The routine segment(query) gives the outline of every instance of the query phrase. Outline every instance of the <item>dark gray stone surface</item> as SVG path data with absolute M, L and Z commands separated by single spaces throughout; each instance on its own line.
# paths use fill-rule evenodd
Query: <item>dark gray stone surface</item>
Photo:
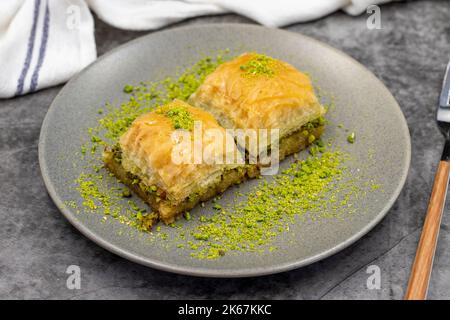
M 37 152 L 40 127 L 49 105 L 61 87 L 49 89 L 19 98 L 0 101 L 0 298 L 88 299 L 92 298 L 125 299 L 219 298 L 330 299 L 401 299 L 405 289 L 426 209 L 435 169 L 441 153 L 442 138 L 434 122 L 434 113 L 444 70 L 450 56 L 450 1 L 416 1 L 382 6 L 382 30 L 370 30 L 366 28 L 366 16 L 350 17 L 340 12 L 315 22 L 290 26 L 288 30 L 312 36 L 344 51 L 364 64 L 384 82 L 399 102 L 408 122 L 412 138 L 412 165 L 406 185 L 399 198 L 387 217 L 370 233 L 351 247 L 325 260 L 301 269 L 266 277 L 242 279 L 205 279 L 174 275 L 141 266 L 118 257 L 97 246 L 77 232 L 60 214 L 48 196 L 40 175 Z M 442 225 L 429 294 L 430 299 L 450 299 L 450 219 L 447 206 Z M 145 33 L 115 30 L 96 19 L 96 37 L 99 55 Z M 243 18 L 232 15 L 192 19 L 177 25 L 230 22 L 253 23 Z M 69 290 L 66 286 L 66 268 L 70 265 L 81 266 L 81 290 Z M 367 268 L 375 264 L 381 269 L 381 289 L 367 290 Z

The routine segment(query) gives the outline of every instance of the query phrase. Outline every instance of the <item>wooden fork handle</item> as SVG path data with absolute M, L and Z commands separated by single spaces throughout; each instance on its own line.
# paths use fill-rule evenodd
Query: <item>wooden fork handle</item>
M 436 174 L 427 212 L 423 228 L 418 246 L 407 289 L 404 300 L 421 300 L 426 299 L 430 276 L 432 268 L 437 242 L 446 196 L 450 170 L 450 162 L 442 160 L 439 164 Z

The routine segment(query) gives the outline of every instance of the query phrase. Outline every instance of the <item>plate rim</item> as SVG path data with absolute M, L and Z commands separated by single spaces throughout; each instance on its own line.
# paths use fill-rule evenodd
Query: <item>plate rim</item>
M 207 23 L 203 24 L 175 27 L 150 33 L 129 41 L 103 54 L 69 80 L 61 89 L 55 97 L 49 107 L 43 121 L 40 132 L 38 147 L 38 157 L 41 174 L 48 193 L 58 209 L 69 222 L 83 235 L 101 247 L 121 257 L 136 263 L 163 271 L 184 275 L 211 278 L 239 278 L 261 276 L 284 272 L 303 267 L 336 254 L 359 240 L 377 225 L 387 214 L 398 198 L 406 182 L 411 162 L 411 137 L 405 116 L 395 98 L 383 82 L 365 66 L 348 54 L 325 43 L 303 34 L 282 29 L 277 29 L 246 23 Z M 270 267 L 231 269 L 211 269 L 203 267 L 181 266 L 142 256 L 132 253 L 104 239 L 75 218 L 75 214 L 66 206 L 60 198 L 50 178 L 44 152 L 46 144 L 45 138 L 49 131 L 50 115 L 53 111 L 57 102 L 72 83 L 76 81 L 98 63 L 117 52 L 135 44 L 146 40 L 156 34 L 170 33 L 185 29 L 206 29 L 211 28 L 240 28 L 274 30 L 305 40 L 313 42 L 330 50 L 359 66 L 362 71 L 380 83 L 383 89 L 389 94 L 396 106 L 395 111 L 399 116 L 406 142 L 406 152 L 405 164 L 399 183 L 384 207 L 367 225 L 352 236 L 329 249 L 305 259 L 274 265 Z

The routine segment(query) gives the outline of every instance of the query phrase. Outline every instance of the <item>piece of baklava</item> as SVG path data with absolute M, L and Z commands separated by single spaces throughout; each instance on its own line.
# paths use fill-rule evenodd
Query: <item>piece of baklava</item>
M 219 66 L 214 72 L 209 75 L 198 89 L 189 99 L 189 103 L 213 114 L 220 124 L 226 128 L 241 129 L 271 130 L 278 129 L 278 135 L 279 161 L 290 154 L 297 152 L 305 148 L 322 134 L 325 122 L 323 117 L 325 110 L 316 96 L 309 77 L 288 63 L 263 55 L 255 53 L 244 53 L 238 57 Z M 270 149 L 273 142 L 266 138 L 266 143 L 258 140 L 258 148 L 251 147 L 238 141 L 238 144 L 254 157 L 258 157 L 263 148 Z
M 133 190 L 152 207 L 157 214 L 159 219 L 168 224 L 172 223 L 180 214 L 192 208 L 201 201 L 205 201 L 223 191 L 233 184 L 240 183 L 252 174 L 244 163 L 243 157 L 237 148 L 233 138 L 217 122 L 212 115 L 201 109 L 195 108 L 179 100 L 174 101 L 136 119 L 126 133 L 120 138 L 120 142 L 114 147 L 105 149 L 103 156 L 106 167 Z

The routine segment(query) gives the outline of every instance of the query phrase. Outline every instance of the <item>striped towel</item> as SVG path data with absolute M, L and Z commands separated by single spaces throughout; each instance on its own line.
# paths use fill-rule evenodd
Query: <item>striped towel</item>
M 84 67 L 96 59 L 93 18 L 85 2 L 80 0 L 1 0 L 0 8 L 0 97 L 5 98 L 23 94 L 47 87 L 65 82 Z M 79 11 L 79 26 L 71 28 L 68 13 L 73 5 L 72 9 Z
M 319 18 L 337 10 L 342 9 L 352 15 L 363 13 L 370 4 L 387 2 L 391 0 L 245 0 L 81 0 L 0 0 L 0 98 L 6 98 L 24 94 L 65 82 L 82 69 L 96 59 L 96 52 L 93 17 L 90 10 L 94 11 L 102 20 L 118 28 L 136 30 L 147 30 L 159 28 L 190 17 L 233 12 L 246 16 L 266 26 L 278 27 Z

